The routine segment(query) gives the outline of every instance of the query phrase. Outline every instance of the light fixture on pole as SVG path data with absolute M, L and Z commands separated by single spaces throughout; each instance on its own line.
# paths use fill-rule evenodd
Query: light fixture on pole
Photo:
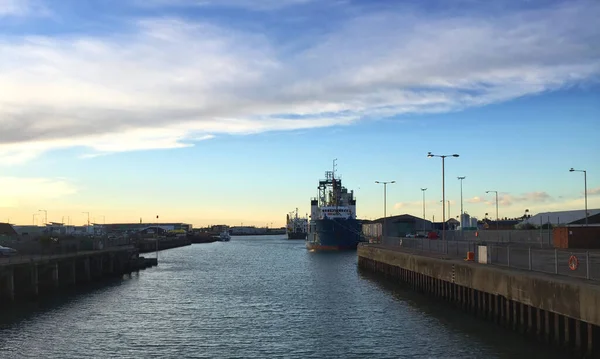
M 576 170 L 573 168 L 572 168 L 568 171 L 573 172 L 583 172 L 584 174 L 584 190 L 585 210 L 585 225 L 588 226 L 588 218 L 587 199 L 587 175 L 586 170 Z
M 423 197 L 423 231 L 425 231 L 425 223 L 426 219 L 425 206 L 425 191 L 428 189 L 426 188 L 421 188 L 422 193 Z
M 387 195 L 386 190 L 387 184 L 391 184 L 396 182 L 394 181 L 375 181 L 375 183 L 379 184 L 383 184 L 384 188 L 384 220 L 382 232 L 382 237 L 385 237 L 386 233 L 386 199 Z
M 491 191 L 486 191 L 486 194 L 491 192 L 495 193 L 496 203 L 496 225 L 498 231 L 499 227 L 498 229 L 499 224 L 498 205 L 498 191 L 494 191 L 490 190 Z
M 45 210 L 41 209 L 37 211 L 42 212 L 44 212 L 45 213 L 44 224 L 47 224 L 47 210 Z
M 445 158 L 448 157 L 459 157 L 459 155 L 458 154 L 446 155 L 437 155 L 433 154 L 429 151 L 427 156 L 428 158 L 437 157 L 441 157 L 442 159 L 442 191 L 443 197 L 442 201 L 443 209 L 442 235 L 442 240 L 445 240 L 445 163 Z
M 467 177 L 465 176 L 460 176 L 456 178 L 460 181 L 460 189 L 461 207 L 460 224 L 461 228 L 461 232 L 463 231 L 464 223 L 463 224 L 464 220 L 463 199 L 463 180 Z
M 90 225 L 90 213 L 88 212 L 82 212 L 83 214 L 87 214 L 87 226 L 89 227 Z M 89 232 L 89 228 L 88 229 Z

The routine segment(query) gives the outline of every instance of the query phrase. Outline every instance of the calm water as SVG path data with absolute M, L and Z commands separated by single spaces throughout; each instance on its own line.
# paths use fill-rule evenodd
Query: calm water
M 303 241 L 288 241 L 279 236 L 264 237 L 234 237 L 231 242 L 193 245 L 159 253 L 159 266 L 107 284 L 47 299 L 43 304 L 31 304 L 0 312 L 0 356 L 9 358 L 80 358 L 84 357 L 155 358 L 293 358 L 501 358 L 562 357 L 540 345 L 528 343 L 517 335 L 463 314 L 458 310 L 357 270 L 356 253 L 312 253 L 305 250 Z

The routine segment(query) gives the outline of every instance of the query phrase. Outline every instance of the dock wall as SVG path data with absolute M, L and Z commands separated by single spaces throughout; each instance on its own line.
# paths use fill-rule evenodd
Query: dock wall
M 167 238 L 158 240 L 158 250 L 164 250 L 178 247 L 187 246 L 193 244 L 189 238 L 184 237 L 182 238 Z M 135 244 L 139 251 L 139 253 L 146 253 L 153 252 L 157 250 L 157 243 L 156 239 L 141 239 Z
M 600 286 L 579 279 L 501 268 L 465 261 L 417 255 L 374 245 L 359 245 L 358 250 L 358 264 L 360 268 L 378 272 L 407 284 L 416 290 L 442 299 L 470 313 L 555 346 L 579 357 L 598 357 L 600 353 Z
M 0 262 L 0 305 L 8 304 L 23 299 L 34 299 L 41 295 L 57 291 L 63 288 L 70 287 L 104 279 L 110 277 L 116 277 L 157 264 L 155 259 L 146 259 L 139 256 L 137 250 L 132 246 L 124 246 L 104 250 L 88 251 L 60 255 L 44 256 L 22 256 L 15 258 L 3 258 Z

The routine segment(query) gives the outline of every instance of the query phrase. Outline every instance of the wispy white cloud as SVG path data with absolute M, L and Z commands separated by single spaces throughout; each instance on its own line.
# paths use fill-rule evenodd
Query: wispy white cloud
M 477 196 L 470 198 L 466 200 L 467 203 L 471 203 L 473 204 L 480 203 L 484 200 L 481 197 Z
M 499 205 L 504 206 L 511 206 L 516 203 L 520 203 L 531 204 L 531 205 L 545 203 L 553 201 L 553 197 L 546 192 L 542 191 L 536 191 L 534 192 L 529 192 L 518 195 L 514 195 L 509 193 L 498 193 L 498 201 Z M 482 202 L 487 205 L 495 205 L 496 201 L 495 196 L 487 198 L 476 197 L 466 202 L 473 203 L 478 203 Z
M 592 195 L 592 196 L 596 195 L 600 195 L 600 187 L 598 187 L 590 189 L 586 192 L 588 192 L 588 195 Z
M 307 4 L 315 0 L 134 0 L 138 5 L 148 7 L 179 7 L 184 6 L 191 7 L 196 6 L 209 7 L 232 7 L 256 10 L 272 10 L 297 5 Z
M 600 14 L 600 3 L 576 1 L 551 8 L 500 14 L 494 17 L 479 18 L 474 15 L 449 18 L 433 17 L 420 13 L 367 13 L 351 19 L 332 32 L 315 38 L 312 45 L 299 52 L 283 50 L 265 34 L 239 31 L 212 24 L 164 18 L 137 21 L 133 32 L 99 36 L 74 35 L 57 37 L 11 36 L 0 37 L 0 156 L 0 161 L 21 162 L 56 148 L 83 147 L 85 155 L 155 148 L 178 148 L 221 134 L 246 134 L 277 130 L 290 130 L 349 124 L 364 118 L 379 118 L 398 114 L 453 111 L 539 93 L 596 79 L 600 71 L 600 49 L 592 43 L 600 34 L 596 21 Z
M 39 15 L 48 15 L 49 13 L 48 9 L 44 6 L 37 0 L 0 0 L 0 18 L 10 16 L 16 16 Z

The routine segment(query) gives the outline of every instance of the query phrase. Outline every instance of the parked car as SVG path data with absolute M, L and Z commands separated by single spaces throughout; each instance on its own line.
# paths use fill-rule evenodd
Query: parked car
M 6 247 L 0 245 L 0 256 L 10 256 L 18 254 L 16 250 L 12 248 Z

